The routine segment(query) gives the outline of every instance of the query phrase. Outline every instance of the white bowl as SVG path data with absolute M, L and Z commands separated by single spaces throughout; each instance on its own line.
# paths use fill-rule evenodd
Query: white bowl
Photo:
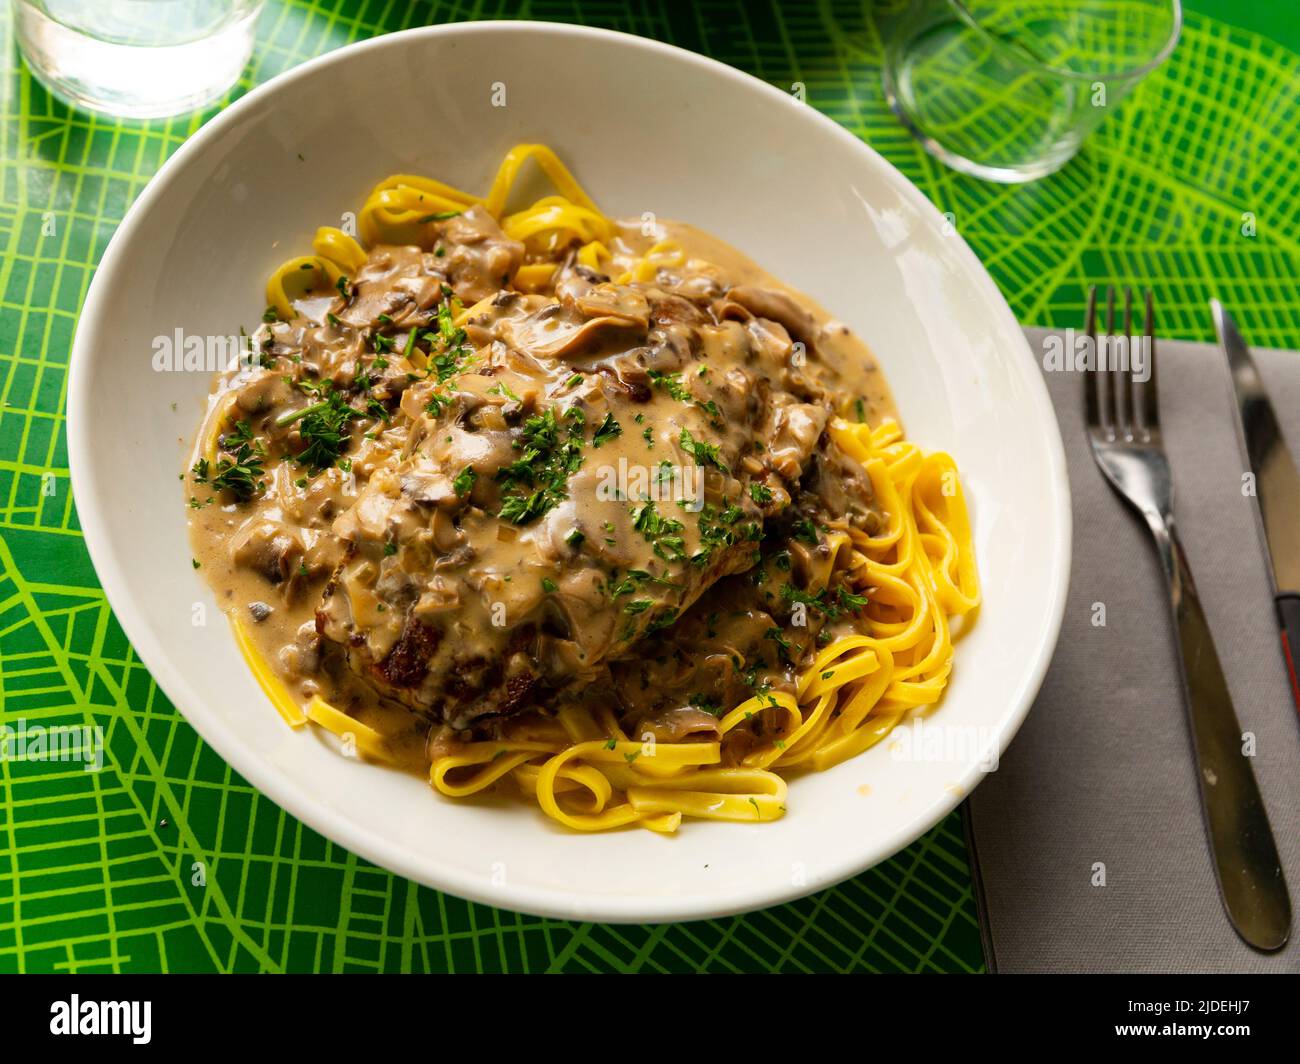
M 835 769 L 795 780 L 783 820 L 753 825 L 687 821 L 676 838 L 635 830 L 592 836 L 564 832 L 526 804 L 466 805 L 443 799 L 417 778 L 339 757 L 322 737 L 289 731 L 253 681 L 191 558 L 179 474 L 211 380 L 207 372 L 156 372 L 151 365 L 155 336 L 229 334 L 260 319 L 263 279 L 278 261 L 307 249 L 315 228 L 359 207 L 369 186 L 391 172 L 427 173 L 470 189 L 484 189 L 507 147 L 520 140 L 550 143 L 608 213 L 690 220 L 733 244 L 843 318 L 878 353 L 911 438 L 955 455 L 969 496 L 986 605 L 958 648 L 952 685 L 931 721 L 1006 748 L 1039 688 L 1059 631 L 1069 570 L 1070 512 L 1062 442 L 1040 373 L 1009 309 L 985 270 L 934 207 L 887 162 L 840 127 L 784 93 L 723 65 L 646 39 L 574 27 L 505 21 L 418 29 L 359 43 L 303 64 L 250 93 L 197 132 L 158 173 L 123 221 L 102 260 L 80 320 L 71 367 L 68 423 L 73 485 L 87 544 L 111 604 L 145 665 L 198 732 L 243 776 L 291 813 L 348 849 L 409 878 L 475 901 L 538 914 L 610 921 L 655 921 L 710 917 L 770 905 L 829 886 L 892 855 L 931 827 L 978 783 L 986 767 L 972 761 L 902 760 L 890 740 Z M 195 603 L 206 604 L 207 626 L 194 625 Z

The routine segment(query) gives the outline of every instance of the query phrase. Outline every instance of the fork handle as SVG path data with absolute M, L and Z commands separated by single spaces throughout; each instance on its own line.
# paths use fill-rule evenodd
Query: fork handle
M 1246 942 L 1261 950 L 1277 950 L 1289 937 L 1291 909 L 1286 883 L 1265 809 L 1250 762 L 1243 749 L 1245 741 L 1187 560 L 1171 514 L 1158 519 L 1148 514 L 1168 580 L 1200 794 L 1222 900 L 1232 925 Z

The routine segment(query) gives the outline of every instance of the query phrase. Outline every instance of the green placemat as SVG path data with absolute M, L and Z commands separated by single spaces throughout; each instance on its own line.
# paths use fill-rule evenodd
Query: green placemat
M 744 918 L 655 927 L 612 927 L 538 919 L 460 901 L 397 878 L 327 842 L 254 791 L 205 746 L 155 687 L 112 617 L 84 551 L 70 494 L 63 426 L 66 371 L 74 323 L 96 263 L 127 206 L 168 154 L 211 115 L 131 126 L 68 111 L 29 78 L 16 55 L 5 10 L 0 96 L 0 724 L 100 726 L 106 738 L 106 761 L 98 773 L 73 763 L 8 756 L 0 761 L 0 971 L 416 970 L 489 971 L 837 970 L 979 971 L 983 965 L 964 844 L 955 814 L 900 855 L 834 890 Z M 250 76 L 232 96 L 307 57 L 367 36 L 428 22 L 487 17 L 526 17 L 583 22 L 647 35 L 714 56 L 784 88 L 803 81 L 810 102 L 880 149 L 946 211 L 991 271 L 1022 321 L 1076 325 L 1089 282 L 1151 284 L 1169 336 L 1209 337 L 1205 299 L 1216 293 L 1229 302 L 1253 343 L 1300 346 L 1300 276 L 1295 205 L 1300 191 L 1296 54 L 1252 31 L 1268 31 L 1300 49 L 1300 28 L 1285 2 L 1275 5 L 1276 31 L 1254 6 L 1244 29 L 1192 12 L 1176 55 L 1129 99 L 1063 172 L 1029 187 L 999 188 L 956 176 L 920 152 L 886 111 L 879 86 L 880 37 L 869 4 L 712 2 L 694 5 L 549 2 L 517 3 L 272 2 L 263 17 Z M 1224 0 L 1198 0 L 1214 17 L 1241 19 Z

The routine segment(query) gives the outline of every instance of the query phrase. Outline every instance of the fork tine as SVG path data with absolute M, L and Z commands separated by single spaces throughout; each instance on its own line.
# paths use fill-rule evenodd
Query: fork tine
M 1159 417 L 1157 387 L 1156 341 L 1154 335 L 1153 292 L 1149 289 L 1145 293 L 1144 337 L 1146 338 L 1149 375 L 1148 380 L 1141 386 L 1143 427 L 1149 432 L 1159 430 Z
M 1086 423 L 1091 428 L 1100 428 L 1100 415 L 1098 367 L 1094 364 L 1093 368 L 1084 372 L 1085 407 Z M 1085 329 L 1095 359 L 1097 350 L 1096 323 L 1096 286 L 1090 286 L 1089 290 L 1085 322 Z
M 1126 370 L 1121 363 L 1115 367 L 1115 380 L 1119 387 L 1120 398 L 1121 402 L 1117 399 L 1117 412 L 1122 420 L 1123 438 L 1132 439 L 1137 436 L 1137 423 L 1136 404 L 1132 376 L 1134 341 L 1132 310 L 1132 288 L 1125 285 L 1124 294 L 1123 323 L 1123 350 L 1129 366 Z
M 1115 331 L 1115 292 L 1113 286 L 1108 286 L 1106 298 L 1106 316 L 1105 329 L 1097 349 L 1098 365 L 1098 374 L 1104 374 L 1107 381 L 1105 401 L 1105 419 L 1109 435 L 1120 438 L 1121 434 L 1118 404 L 1118 371 L 1113 368 L 1108 370 L 1103 368 L 1103 357 L 1106 352 L 1113 352 L 1113 339 Z

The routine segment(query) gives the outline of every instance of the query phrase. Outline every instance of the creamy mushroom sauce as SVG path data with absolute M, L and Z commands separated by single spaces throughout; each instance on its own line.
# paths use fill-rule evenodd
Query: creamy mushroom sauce
M 578 265 L 568 252 L 544 292 L 521 293 L 511 284 L 526 255 L 480 207 L 442 223 L 433 250 L 379 245 L 341 291 L 309 293 L 294 320 L 265 322 L 251 338 L 262 362 L 218 376 L 184 481 L 195 557 L 223 609 L 234 614 L 278 676 L 304 702 L 316 694 L 387 736 L 394 759 L 417 769 L 469 736 L 530 734 L 568 699 L 613 706 L 629 733 L 668 740 L 716 736 L 717 715 L 761 690 L 788 690 L 818 645 L 851 628 L 854 598 L 826 538 L 837 529 L 875 530 L 881 523 L 864 469 L 836 447 L 824 427 L 833 413 L 874 424 L 895 413 L 887 386 L 870 352 L 845 326 L 717 239 L 681 223 L 662 227 L 685 253 L 682 266 L 660 268 L 652 281 L 613 284 L 652 244 L 633 223 L 620 223 L 606 274 Z M 743 755 L 747 739 L 728 735 L 729 757 Z M 703 508 L 680 505 L 701 490 Z M 790 624 L 800 601 L 806 625 Z M 241 466 L 214 486 L 219 469 Z

